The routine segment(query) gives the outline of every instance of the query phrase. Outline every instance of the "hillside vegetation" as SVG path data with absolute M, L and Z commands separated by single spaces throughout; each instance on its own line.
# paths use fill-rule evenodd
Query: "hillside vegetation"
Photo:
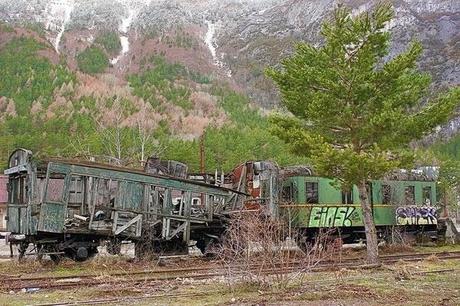
M 50 46 L 39 42 L 31 37 L 12 38 L 0 48 L 0 167 L 5 168 L 9 154 L 17 147 L 28 148 L 42 156 L 57 156 L 87 158 L 91 156 L 126 165 L 139 166 L 141 160 L 152 154 L 156 154 L 165 159 L 175 159 L 187 163 L 192 171 L 199 170 L 199 135 L 205 134 L 206 165 L 208 170 L 219 169 L 227 171 L 239 163 L 251 159 L 272 159 L 282 164 L 305 162 L 289 154 L 282 143 L 268 132 L 267 119 L 251 106 L 247 98 L 208 76 L 192 71 L 182 64 L 168 62 L 163 56 L 151 55 L 145 58 L 140 71 L 127 77 L 128 85 L 120 85 L 113 75 L 102 74 L 108 67 L 107 51 L 114 51 L 110 37 L 100 39 L 98 43 L 87 48 L 77 56 L 78 67 L 83 73 L 73 71 L 68 68 L 65 57 L 61 57 L 60 62 L 55 65 L 43 52 L 53 52 Z
M 107 56 L 102 49 L 96 46 L 92 46 L 79 53 L 77 56 L 78 67 L 82 72 L 90 74 L 102 73 L 108 66 L 109 60 Z

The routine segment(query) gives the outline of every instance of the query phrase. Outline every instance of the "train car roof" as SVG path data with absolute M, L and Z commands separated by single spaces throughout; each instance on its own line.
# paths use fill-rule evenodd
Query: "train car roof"
M 103 170 L 109 170 L 121 172 L 138 174 L 151 177 L 161 178 L 165 178 L 192 184 L 197 185 L 228 191 L 244 195 L 248 195 L 247 194 L 236 190 L 224 187 L 214 185 L 192 180 L 181 178 L 176 177 L 165 174 L 151 174 L 139 169 L 131 168 L 120 166 L 111 165 L 102 163 L 87 161 L 74 160 L 70 159 L 58 158 L 48 158 L 41 161 L 42 165 L 46 167 L 47 164 L 51 162 L 54 163 L 59 163 L 69 165 L 73 165 L 87 167 L 95 168 Z

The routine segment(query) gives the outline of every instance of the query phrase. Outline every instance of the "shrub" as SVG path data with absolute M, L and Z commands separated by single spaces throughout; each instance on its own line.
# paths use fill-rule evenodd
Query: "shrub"
M 83 72 L 91 74 L 102 73 L 108 66 L 108 57 L 101 48 L 95 46 L 91 46 L 82 52 L 77 55 L 77 60 L 79 69 Z

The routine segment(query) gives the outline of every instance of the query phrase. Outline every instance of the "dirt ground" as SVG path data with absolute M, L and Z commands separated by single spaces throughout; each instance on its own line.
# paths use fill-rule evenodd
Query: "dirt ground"
M 100 300 L 100 305 L 380 305 L 460 305 L 460 259 L 440 260 L 434 255 L 430 258 L 417 262 L 406 262 L 402 261 L 373 270 L 358 270 L 338 269 L 334 271 L 296 274 L 289 283 L 281 284 L 274 279 L 270 282 L 244 281 L 236 281 L 233 275 L 202 280 L 182 279 L 170 280 L 152 283 L 135 281 L 128 276 L 114 285 L 101 284 L 96 286 L 62 289 L 38 289 L 32 293 L 25 289 L 0 293 L 0 305 L 38 305 L 48 303 L 73 303 L 77 305 L 82 301 Z M 42 266 L 32 259 L 20 264 L 16 260 L 0 262 L 0 277 L 27 275 L 33 276 L 54 275 L 99 274 L 102 278 L 116 271 L 134 271 L 157 268 L 157 262 L 132 262 L 128 257 L 99 257 L 87 263 L 75 263 L 67 260 L 58 266 Z M 183 259 L 166 264 L 160 268 L 202 265 L 209 265 L 213 263 L 197 259 Z M 420 248 L 421 252 L 433 251 L 434 248 Z M 447 248 L 436 248 L 436 251 L 452 250 L 452 246 Z

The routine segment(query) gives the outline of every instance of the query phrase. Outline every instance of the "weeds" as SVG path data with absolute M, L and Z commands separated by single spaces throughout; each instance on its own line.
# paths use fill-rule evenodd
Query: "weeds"
M 341 258 L 332 254 L 337 250 L 329 244 L 328 233 L 319 234 L 314 244 L 304 244 L 301 251 L 291 237 L 297 234 L 282 222 L 269 218 L 259 211 L 243 212 L 231 220 L 222 243 L 212 250 L 218 257 L 227 273 L 227 282 L 230 287 L 240 282 L 252 286 L 256 285 L 260 288 L 285 288 L 294 282 L 301 283 L 305 272 L 309 271 L 323 260 L 327 258 Z

